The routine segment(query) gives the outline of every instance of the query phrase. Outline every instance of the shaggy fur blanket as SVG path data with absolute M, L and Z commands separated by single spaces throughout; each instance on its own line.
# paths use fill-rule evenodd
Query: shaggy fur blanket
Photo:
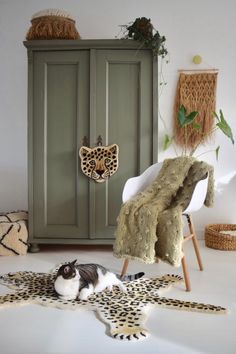
M 183 228 L 182 219 L 182 213 L 190 203 L 193 192 L 197 182 L 205 178 L 209 175 L 207 195 L 205 201 L 205 205 L 209 207 L 213 205 L 214 187 L 213 167 L 202 161 L 199 161 L 192 157 L 179 157 L 165 160 L 161 169 L 155 181 L 145 190 L 129 201 L 122 205 L 118 219 L 118 223 L 116 233 L 116 240 L 114 246 L 114 255 L 119 258 L 135 259 L 148 263 L 155 263 L 156 257 L 174 266 L 180 266 L 182 255 Z

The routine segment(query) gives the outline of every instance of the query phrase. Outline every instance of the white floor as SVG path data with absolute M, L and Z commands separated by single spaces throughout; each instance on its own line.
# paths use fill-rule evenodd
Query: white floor
M 193 290 L 188 294 L 180 285 L 164 294 L 165 296 L 181 299 L 209 303 L 223 306 L 230 309 L 230 315 L 214 315 L 163 309 L 153 309 L 146 324 L 151 335 L 147 340 L 140 342 L 121 342 L 110 337 L 106 333 L 106 326 L 98 320 L 93 312 L 83 311 L 76 312 L 47 308 L 35 305 L 3 310 L 0 313 L 0 354 L 19 353 L 42 354 L 46 353 L 85 354 L 134 354 L 165 354 L 217 353 L 224 354 L 236 353 L 236 252 L 224 252 L 206 248 L 201 240 L 201 252 L 205 268 L 204 272 L 198 271 L 196 262 L 190 242 L 186 250 Z M 119 272 L 122 262 L 113 257 L 111 248 L 106 247 L 94 249 L 79 246 L 67 248 L 51 246 L 43 250 L 39 253 L 16 257 L 0 257 L 0 273 L 14 272 L 19 270 L 46 271 L 52 269 L 55 264 L 77 258 L 81 263 L 96 262 L 108 267 L 115 272 Z M 156 276 L 168 273 L 176 273 L 181 274 L 181 268 L 177 269 L 162 263 L 151 265 L 145 265 L 141 263 L 131 262 L 129 269 L 129 273 L 145 270 L 146 276 Z M 0 286 L 0 294 L 7 292 L 7 288 Z

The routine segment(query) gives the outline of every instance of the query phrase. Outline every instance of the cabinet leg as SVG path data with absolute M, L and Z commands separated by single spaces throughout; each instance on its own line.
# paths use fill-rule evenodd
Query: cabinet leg
M 30 244 L 29 251 L 31 253 L 36 253 L 40 251 L 40 249 L 38 245 L 39 244 L 34 243 L 32 244 Z

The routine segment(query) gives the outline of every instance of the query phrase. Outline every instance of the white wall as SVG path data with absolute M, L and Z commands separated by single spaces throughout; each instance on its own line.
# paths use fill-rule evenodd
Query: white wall
M 192 57 L 196 54 L 200 54 L 204 62 L 197 68 L 219 68 L 219 75 L 217 97 L 217 109 L 222 108 L 228 120 L 236 133 L 236 116 L 235 93 L 236 71 L 235 67 L 236 59 L 236 48 L 235 43 L 236 23 L 235 19 L 236 7 L 236 0 L 219 1 L 211 0 L 164 0 L 132 0 L 126 1 L 102 0 L 98 1 L 94 0 L 46 0 L 0 0 L 0 152 L 0 211 L 23 209 L 27 209 L 27 61 L 26 50 L 23 46 L 22 42 L 29 27 L 31 15 L 35 12 L 47 8 L 62 8 L 72 13 L 77 18 L 77 27 L 83 39 L 92 38 L 114 38 L 119 32 L 119 25 L 133 21 L 137 17 L 144 16 L 150 18 L 156 29 L 167 38 L 167 45 L 170 55 L 170 64 L 164 65 L 163 72 L 167 84 L 160 99 L 160 110 L 168 128 L 171 129 L 173 104 L 179 68 L 193 68 Z M 228 186 L 229 192 L 225 204 L 221 204 L 221 198 L 217 198 L 217 206 L 209 213 L 207 209 L 198 214 L 199 228 L 203 229 L 205 223 L 212 222 L 236 222 L 236 199 L 235 192 L 236 182 L 232 182 L 232 186 Z M 216 162 L 213 154 L 203 155 L 203 159 L 215 165 L 216 178 L 220 177 L 236 168 L 236 157 L 235 150 L 224 136 L 216 135 L 215 144 L 221 144 L 220 161 Z M 159 127 L 160 148 L 159 160 L 173 156 L 171 150 L 165 153 L 161 152 L 161 147 L 164 131 L 161 121 Z

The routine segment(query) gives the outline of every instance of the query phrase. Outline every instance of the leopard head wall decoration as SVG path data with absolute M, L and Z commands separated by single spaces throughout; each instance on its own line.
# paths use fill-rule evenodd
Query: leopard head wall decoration
M 119 148 L 117 144 L 113 144 L 108 146 L 102 146 L 100 145 L 93 148 L 90 148 L 86 146 L 82 146 L 79 151 L 79 155 L 81 159 L 81 168 L 83 173 L 90 178 L 99 183 L 106 181 L 110 177 L 117 171 L 118 167 L 118 162 Z

